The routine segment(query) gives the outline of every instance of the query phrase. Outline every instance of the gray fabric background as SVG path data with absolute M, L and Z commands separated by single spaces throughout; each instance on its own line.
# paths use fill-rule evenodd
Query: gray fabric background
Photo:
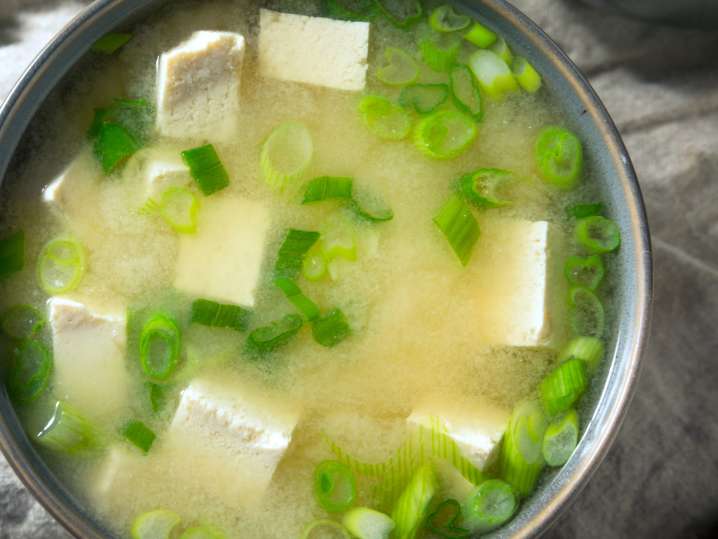
M 654 247 L 655 275 L 655 306 L 652 333 L 637 394 L 616 445 L 576 503 L 548 534 L 556 538 L 633 538 L 718 537 L 718 327 L 716 321 L 718 310 L 718 33 L 671 29 L 631 21 L 565 0 L 515 0 L 515 4 L 542 26 L 587 74 L 621 130 L 637 170 L 647 202 Z M 78 0 L 0 0 L 0 99 L 4 98 L 20 73 L 49 37 L 84 4 Z M 0 539 L 36 539 L 68 537 L 30 497 L 0 456 Z

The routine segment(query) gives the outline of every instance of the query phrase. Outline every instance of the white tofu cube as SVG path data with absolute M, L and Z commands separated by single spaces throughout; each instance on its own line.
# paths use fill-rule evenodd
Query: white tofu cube
M 181 399 L 168 432 L 169 446 L 176 448 L 177 455 L 185 451 L 183 468 L 190 469 L 195 475 L 200 469 L 205 477 L 222 478 L 224 483 L 222 487 L 229 499 L 236 499 L 241 505 L 251 505 L 259 501 L 269 485 L 279 462 L 290 444 L 292 434 L 299 417 L 297 408 L 264 391 L 224 379 L 199 379 L 194 381 L 181 393 Z
M 481 312 L 477 323 L 481 328 L 481 333 L 489 344 L 516 347 L 531 347 L 544 345 L 548 342 L 551 331 L 549 308 L 550 232 L 549 222 L 541 221 L 533 222 L 517 219 L 495 218 L 485 218 L 480 221 L 481 236 L 474 253 L 472 263 L 477 269 L 474 279 L 477 283 L 476 296 L 477 306 Z
M 327 18 L 281 13 L 261 8 L 259 43 L 258 47 L 260 73 L 263 77 L 310 84 L 339 90 L 360 91 L 365 88 L 369 42 L 369 23 L 333 20 Z
M 237 33 L 210 31 L 194 32 L 188 41 L 161 55 L 157 67 L 157 127 L 160 134 L 169 137 L 220 140 L 228 140 L 237 130 L 240 101 L 240 78 L 245 49 L 244 37 Z
M 130 376 L 126 366 L 126 315 L 123 308 L 97 309 L 76 301 L 60 297 L 54 297 L 49 300 L 49 320 L 52 334 L 54 363 L 54 386 L 57 397 L 69 401 L 89 417 L 100 417 L 117 411 L 128 405 Z
M 145 185 L 147 198 L 158 200 L 166 189 L 173 187 L 186 187 L 193 182 L 189 169 L 182 159 L 179 151 L 173 151 L 169 149 L 160 149 L 158 150 L 151 150 L 145 157 L 142 170 L 142 175 Z
M 439 403 L 428 403 L 416 408 L 407 419 L 408 423 L 415 426 L 421 426 L 430 429 L 438 425 L 457 445 L 463 456 L 475 465 L 479 470 L 483 470 L 486 466 L 493 459 L 508 422 L 510 412 L 487 402 L 462 403 L 461 406 L 441 402 Z
M 199 214 L 196 234 L 180 236 L 174 287 L 193 296 L 253 307 L 255 302 L 255 292 L 259 279 L 263 261 L 267 233 L 270 223 L 269 213 L 264 204 L 226 195 L 215 196 L 204 198 Z

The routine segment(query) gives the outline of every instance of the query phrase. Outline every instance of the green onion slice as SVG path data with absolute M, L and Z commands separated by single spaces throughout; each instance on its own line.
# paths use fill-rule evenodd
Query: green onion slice
M 24 263 L 25 240 L 23 231 L 19 230 L 1 239 L 0 240 L 0 279 L 4 278 L 23 269 Z
M 501 169 L 491 168 L 483 168 L 465 175 L 460 178 L 458 187 L 459 191 L 466 201 L 470 202 L 480 208 L 495 208 L 509 205 L 511 202 L 500 195 L 513 180 L 513 174 L 509 171 Z
M 457 157 L 466 151 L 476 138 L 478 134 L 478 129 L 472 118 L 463 113 L 452 110 L 443 110 L 431 114 L 421 119 L 416 126 L 414 133 L 414 143 L 420 151 L 429 157 L 441 160 L 451 159 Z
M 512 65 L 513 59 L 513 55 L 507 43 L 503 37 L 498 36 L 496 41 L 489 47 L 491 51 L 500 57 L 508 66 Z
M 167 399 L 165 386 L 150 382 L 146 382 L 145 386 L 147 390 L 151 411 L 156 414 L 161 411 Z
M 133 36 L 129 33 L 111 32 L 106 34 L 98 40 L 91 46 L 91 51 L 108 55 L 111 55 L 125 45 Z
M 275 285 L 283 292 L 286 297 L 308 321 L 316 320 L 320 314 L 319 308 L 313 301 L 303 294 L 298 285 L 292 280 L 285 277 L 279 277 L 275 279 Z
M 449 93 L 449 87 L 445 84 L 413 84 L 402 89 L 399 99 L 399 102 L 402 107 L 415 110 L 418 114 L 427 114 L 432 112 L 447 100 Z
M 367 507 L 359 507 L 349 510 L 343 517 L 342 522 L 345 528 L 355 537 L 359 539 L 389 539 L 395 525 L 392 519 L 387 515 L 383 513 Z
M 359 191 L 354 195 L 352 207 L 356 214 L 361 218 L 371 222 L 385 222 L 393 219 L 394 215 L 393 210 L 386 205 L 383 200 L 372 194 L 363 191 Z
M 309 182 L 306 187 L 302 204 L 306 204 L 328 200 L 337 199 L 348 200 L 352 199 L 353 193 L 353 179 L 348 177 L 338 177 L 322 176 L 314 179 Z
M 75 454 L 96 448 L 99 443 L 98 433 L 93 425 L 66 402 L 58 401 L 55 406 L 52 416 L 44 428 L 37 434 L 36 439 L 38 443 L 52 450 L 71 454 Z
M 328 313 L 314 320 L 312 324 L 312 330 L 313 336 L 316 342 L 325 347 L 333 347 L 350 335 L 351 331 L 349 325 L 343 312 L 339 309 L 335 308 Z
M 353 473 L 348 466 L 338 461 L 333 460 L 329 460 L 319 463 L 314 472 L 314 494 L 317 501 L 323 509 L 329 512 L 341 512 L 347 510 L 354 502 L 356 498 L 356 481 Z
M 470 259 L 473 248 L 479 237 L 480 232 L 478 223 L 468 207 L 460 197 L 453 195 L 442 207 L 434 219 L 434 222 L 444 235 L 459 259 L 462 265 L 466 266 Z
M 485 533 L 497 528 L 507 522 L 514 514 L 518 505 L 513 489 L 509 484 L 499 479 L 490 479 L 480 484 L 471 495 L 465 505 L 464 524 L 474 533 Z
M 418 0 L 375 0 L 376 4 L 381 12 L 389 21 L 393 25 L 398 28 L 404 29 L 408 29 L 420 20 L 423 15 L 423 8 L 422 3 Z
M 225 188 L 229 185 L 229 176 L 216 151 L 212 144 L 206 144 L 206 145 L 180 152 L 183 160 L 188 167 L 191 175 L 204 195 L 208 196 Z
M 468 114 L 477 121 L 480 121 L 483 115 L 480 92 L 479 87 L 474 76 L 469 68 L 462 64 L 457 64 L 452 67 L 450 73 L 450 89 L 453 102 L 458 109 Z
M 334 521 L 327 519 L 318 519 L 308 524 L 303 531 L 300 539 L 350 539 L 350 534 L 342 525 Z
M 499 460 L 500 478 L 513 487 L 515 493 L 521 497 L 529 495 L 534 489 L 545 464 L 542 455 L 542 446 L 543 438 L 546 427 L 546 418 L 540 405 L 535 401 L 524 401 L 516 406 L 513 411 L 503 439 Z
M 429 464 L 424 464 L 416 471 L 397 501 L 392 512 L 392 518 L 396 525 L 393 536 L 397 539 L 416 539 L 426 519 L 429 505 L 437 490 L 438 485 L 434 471 Z
M 566 463 L 577 446 L 579 434 L 579 421 L 577 412 L 572 408 L 562 416 L 557 418 L 549 424 L 544 435 L 542 450 L 545 461 L 549 466 L 558 467 Z
M 475 22 L 467 32 L 463 36 L 464 39 L 480 48 L 484 49 L 489 47 L 495 43 L 498 37 L 497 34 L 478 22 Z
M 404 139 L 410 133 L 412 122 L 411 117 L 399 106 L 393 103 L 385 97 L 369 95 L 361 99 L 358 109 L 366 126 L 373 134 L 382 139 L 398 141 Z
M 588 252 L 594 254 L 604 254 L 618 249 L 621 241 L 620 230 L 614 221 L 598 215 L 581 219 L 576 223 L 575 232 L 575 238 L 577 243 Z
M 470 531 L 459 526 L 461 519 L 461 506 L 455 499 L 447 499 L 440 503 L 428 517 L 426 526 L 428 530 L 440 537 L 449 539 L 470 537 Z
M 564 267 L 564 273 L 566 278 L 571 285 L 581 286 L 589 289 L 595 291 L 603 280 L 605 273 L 604 263 L 599 255 L 591 255 L 586 257 L 576 256 L 569 256 L 566 260 Z
M 53 366 L 52 355 L 45 345 L 38 340 L 30 339 L 21 341 L 13 351 L 13 359 L 8 376 L 7 385 L 8 391 L 13 401 L 22 404 L 26 404 L 36 401 L 47 389 Z
M 216 327 L 228 328 L 240 331 L 246 330 L 248 326 L 250 311 L 237 305 L 227 304 L 223 304 L 207 299 L 197 299 L 192 303 L 191 310 L 191 322 L 207 326 Z
M 273 351 L 287 344 L 291 339 L 301 328 L 304 322 L 300 315 L 290 314 L 265 326 L 257 328 L 250 333 L 247 339 L 247 345 L 249 350 L 262 355 Z
M 40 253 L 37 265 L 37 275 L 40 286 L 48 295 L 55 295 L 69 292 L 78 286 L 85 272 L 86 266 L 85 248 L 76 240 L 68 237 L 58 237 L 45 244 Z
M 155 433 L 141 421 L 137 420 L 129 420 L 122 428 L 120 432 L 124 438 L 137 447 L 144 453 L 148 453 L 156 438 Z
M 305 256 L 308 252 L 320 238 L 320 233 L 313 231 L 307 231 L 295 229 L 289 229 L 279 249 L 277 259 L 275 263 L 274 272 L 275 277 L 286 277 L 292 279 L 296 279 L 302 269 Z
M 387 85 L 394 86 L 402 86 L 410 84 L 416 81 L 419 76 L 419 66 L 415 59 L 404 51 L 398 48 L 392 47 L 387 47 L 383 52 L 384 61 L 379 67 L 376 72 L 376 78 Z
M 36 308 L 30 305 L 24 304 L 20 304 L 9 307 L 0 317 L 0 327 L 5 335 L 14 339 L 27 339 L 34 336 L 45 326 L 46 322 L 45 316 Z
M 260 159 L 260 166 L 266 183 L 274 190 L 281 191 L 299 179 L 311 163 L 314 151 L 313 142 L 310 132 L 304 125 L 298 122 L 287 122 L 275 128 L 263 144 Z
M 599 364 L 605 353 L 605 348 L 603 342 L 599 339 L 595 337 L 590 337 L 583 336 L 576 337 L 567 343 L 561 351 L 558 358 L 558 362 L 564 362 L 570 359 L 575 358 L 582 360 L 586 366 L 588 374 L 594 373 L 597 369 Z
M 104 124 L 108 122 L 114 122 L 126 129 L 136 142 L 143 143 L 147 138 L 150 128 L 152 120 L 152 112 L 151 107 L 147 101 L 141 98 L 137 99 L 115 98 L 110 106 L 95 109 L 93 119 L 86 136 L 91 140 L 96 138 L 99 134 Z
M 179 362 L 181 350 L 181 331 L 176 321 L 164 313 L 155 313 L 145 322 L 140 335 L 140 363 L 142 370 L 147 377 L 154 381 L 165 381 L 173 374 Z
M 191 234 L 196 232 L 197 224 L 197 216 L 199 208 L 199 199 L 190 189 L 183 187 L 170 187 L 161 193 L 159 202 L 152 199 L 150 199 L 141 210 L 151 213 L 156 212 L 175 232 Z
M 213 526 L 202 525 L 200 526 L 194 526 L 185 530 L 180 536 L 179 539 L 226 539 L 225 534 Z
M 456 13 L 452 6 L 444 4 L 434 9 L 429 18 L 429 23 L 434 31 L 447 33 L 462 30 L 468 27 L 472 20 L 466 15 Z
M 541 130 L 537 139 L 535 147 L 535 155 L 539 176 L 546 182 L 561 189 L 568 190 L 576 186 L 580 178 L 583 167 L 583 151 L 581 142 L 574 134 L 563 128 L 555 126 L 548 126 Z
M 576 204 L 569 206 L 566 210 L 568 217 L 578 219 L 604 214 L 604 205 L 600 202 L 597 203 L 590 203 Z
M 319 252 L 310 251 L 304 258 L 302 265 L 302 274 L 308 281 L 317 281 L 323 278 L 327 272 L 327 264 L 323 255 Z
M 456 62 L 461 48 L 461 37 L 456 34 L 445 34 L 429 33 L 420 38 L 418 44 L 423 62 L 431 69 L 438 72 L 448 72 Z
M 172 511 L 161 509 L 155 510 L 143 513 L 136 517 L 131 527 L 131 535 L 132 539 L 169 539 L 174 529 L 178 526 L 181 521 L 180 516 Z
M 104 122 L 100 127 L 94 143 L 94 152 L 100 163 L 105 174 L 110 174 L 140 149 L 140 145 L 130 132 L 124 127 L 118 123 L 112 122 Z
M 341 20 L 354 21 L 370 21 L 379 13 L 374 0 L 322 0 L 323 13 L 330 18 Z
M 546 376 L 539 386 L 539 392 L 545 411 L 551 416 L 564 412 L 571 408 L 583 394 L 588 386 L 588 377 L 586 367 L 583 361 L 577 358 L 571 358 L 558 366 Z
M 541 76 L 536 70 L 525 58 L 516 56 L 513 60 L 511 64 L 512 71 L 519 85 L 528 93 L 536 93 L 541 88 L 542 82 Z
M 474 52 L 469 59 L 469 66 L 477 80 L 481 89 L 490 97 L 497 100 L 503 98 L 506 94 L 519 90 L 515 77 L 504 60 L 494 52 L 482 49 Z
M 574 287 L 569 290 L 569 319 L 570 325 L 575 334 L 579 336 L 587 336 L 600 337 L 603 335 L 605 326 L 605 313 L 602 304 L 596 295 L 589 289 L 582 287 Z

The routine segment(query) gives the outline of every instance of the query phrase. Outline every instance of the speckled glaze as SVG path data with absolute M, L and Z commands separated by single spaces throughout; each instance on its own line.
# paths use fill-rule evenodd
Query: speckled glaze
M 575 453 L 563 468 L 546 476 L 537 492 L 526 502 L 512 522 L 492 535 L 496 537 L 533 537 L 545 532 L 583 487 L 601 462 L 614 439 L 632 397 L 649 322 L 652 282 L 651 249 L 643 201 L 631 162 L 619 134 L 598 97 L 568 57 L 527 17 L 503 0 L 485 0 L 480 2 L 458 2 L 476 16 L 503 34 L 516 52 L 528 58 L 541 72 L 548 91 L 561 103 L 569 124 L 578 133 L 586 148 L 586 166 L 592 170 L 610 214 L 622 230 L 622 245 L 614 260 L 615 293 L 609 327 L 608 353 L 603 369 L 594 381 L 592 392 L 586 396 L 582 421 L 584 432 Z M 126 28 L 166 1 L 162 0 L 98 0 L 74 19 L 47 46 L 27 70 L 0 110 L 0 178 L 20 159 L 13 161 L 26 129 L 50 92 L 61 85 L 63 77 L 85 54 L 93 42 L 108 31 Z M 23 431 L 3 388 L 0 397 L 0 447 L 17 474 L 48 511 L 75 536 L 83 538 L 110 538 L 110 534 L 87 515 L 46 466 Z

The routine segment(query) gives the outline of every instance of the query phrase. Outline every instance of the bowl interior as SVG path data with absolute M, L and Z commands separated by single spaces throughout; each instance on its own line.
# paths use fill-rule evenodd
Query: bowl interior
M 630 161 L 619 135 L 599 99 L 565 54 L 523 14 L 502 0 L 456 2 L 505 36 L 515 51 L 530 60 L 542 74 L 546 89 L 560 104 L 568 123 L 584 142 L 586 166 L 591 170 L 610 215 L 621 227 L 622 244 L 614 262 L 614 294 L 608 328 L 607 357 L 593 384 L 582 411 L 583 435 L 576 451 L 564 467 L 546 476 L 535 494 L 524 504 L 518 516 L 493 536 L 531 536 L 544 531 L 585 483 L 602 459 L 615 436 L 630 399 L 638 370 L 640 354 L 647 328 L 651 288 L 651 264 L 649 239 L 642 199 Z M 22 165 L 31 155 L 29 150 L 32 122 L 51 106 L 52 98 L 62 92 L 63 82 L 73 70 L 82 69 L 83 59 L 91 44 L 108 31 L 128 28 L 168 0 L 100 0 L 91 5 L 55 37 L 26 72 L 0 111 L 0 178 L 8 170 Z M 76 500 L 59 482 L 42 460 L 25 434 L 3 388 L 0 397 L 0 447 L 20 477 L 45 507 L 76 536 L 92 538 L 109 537 L 107 531 L 91 519 Z

